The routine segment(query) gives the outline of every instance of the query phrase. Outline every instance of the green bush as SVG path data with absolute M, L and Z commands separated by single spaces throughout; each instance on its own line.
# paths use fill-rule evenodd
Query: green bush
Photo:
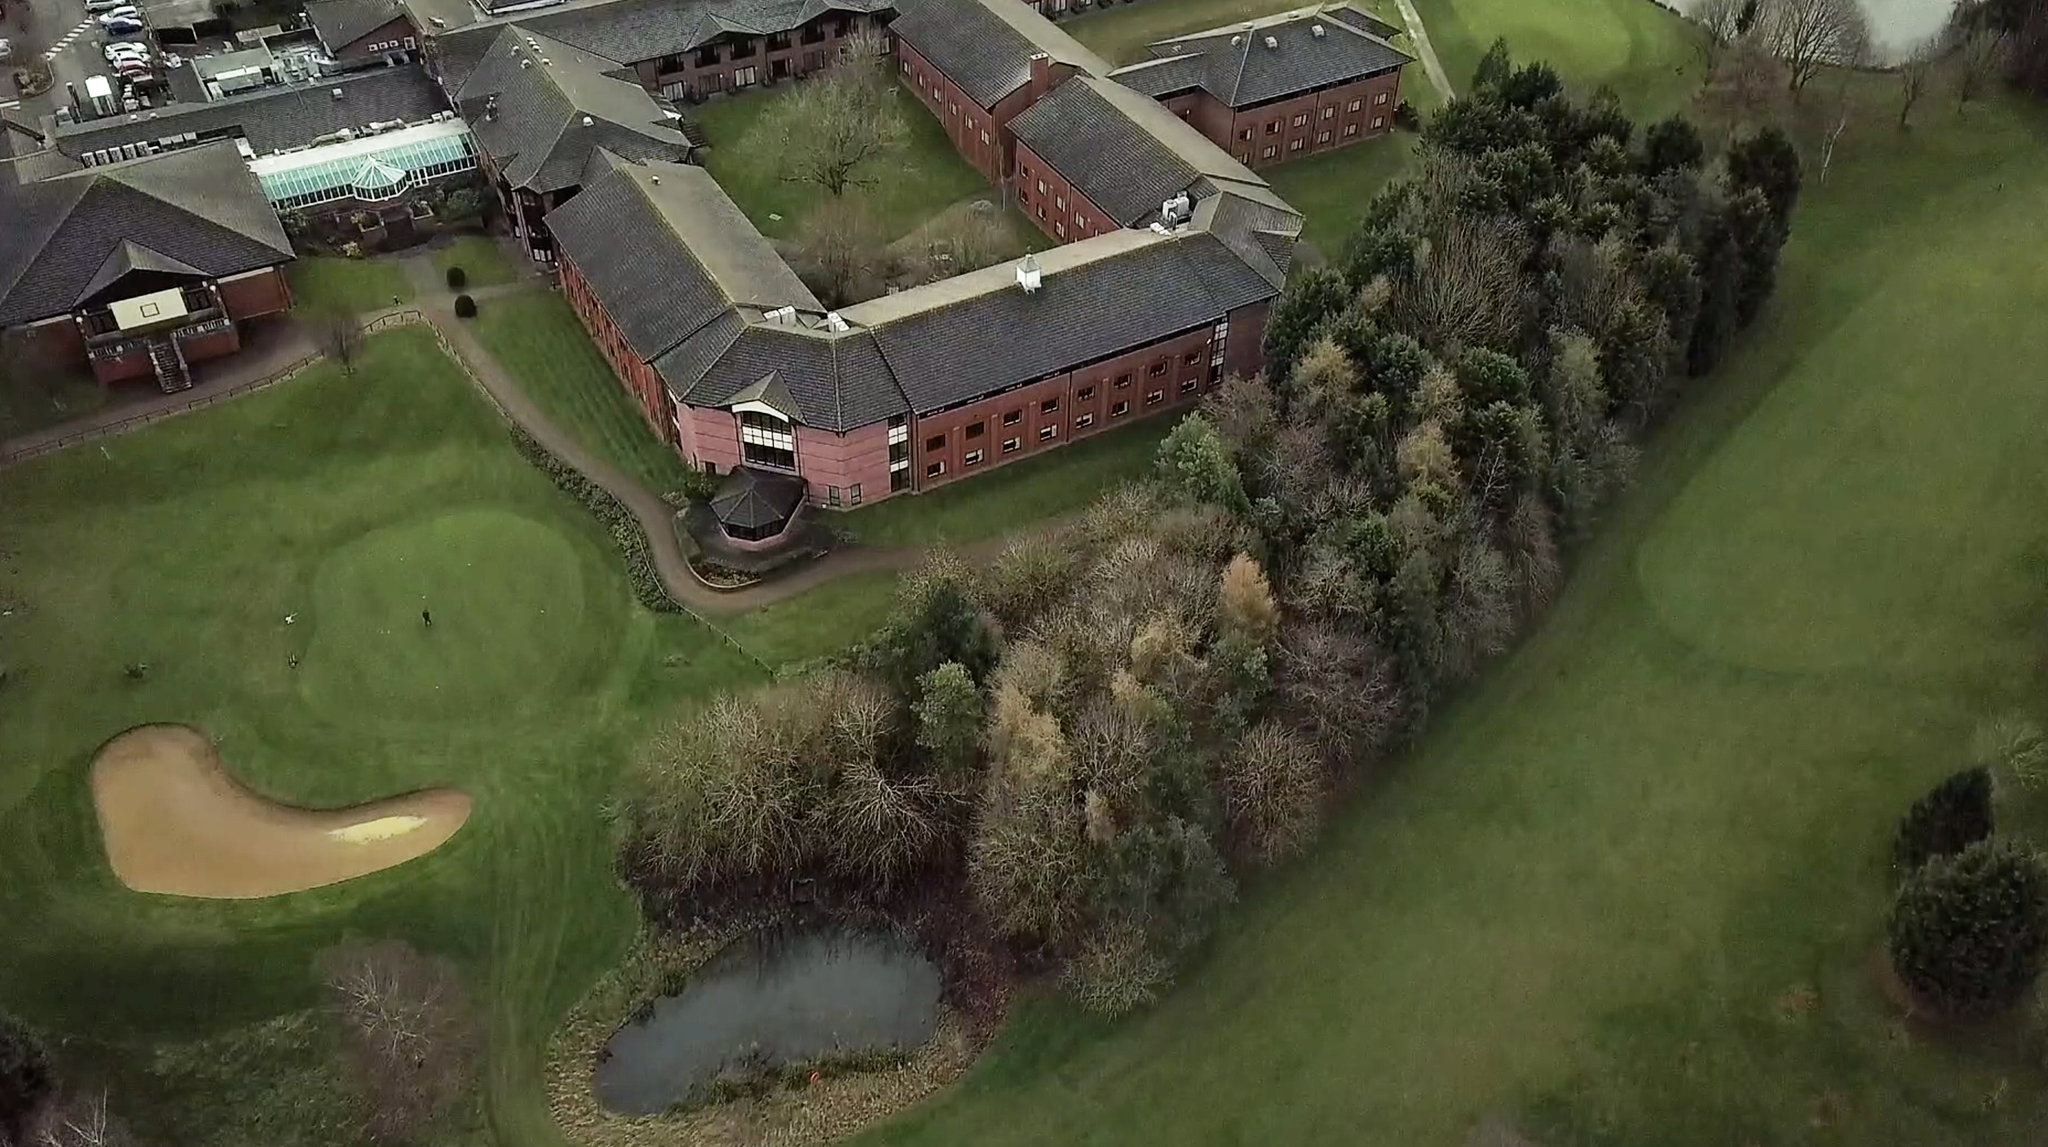
M 648 539 L 637 518 L 611 494 L 559 459 L 519 427 L 511 427 L 510 432 L 518 452 L 549 477 L 560 488 L 583 503 L 610 531 L 622 554 L 630 582 L 641 605 L 654 612 L 680 612 L 680 606 L 669 594 L 654 562 Z
M 28 1143 L 30 1122 L 55 1088 L 47 1056 L 40 1042 L 32 1032 L 6 1016 L 0 1016 L 0 1143 Z
M 477 313 L 477 305 L 475 300 L 471 295 L 463 294 L 456 297 L 454 305 L 454 311 L 457 317 L 466 319 L 475 317 Z
M 465 270 L 459 266 L 451 266 L 446 269 L 445 277 L 448 290 L 460 292 L 466 287 L 467 279 Z
M 1900 889 L 1888 921 L 1888 948 L 1896 973 L 1916 997 L 1957 1018 L 1979 1018 L 1998 1013 L 2019 1001 L 2038 978 L 2048 946 L 2048 869 L 2030 848 L 2009 839 L 1980 840 L 1953 857 L 1936 857 L 1919 869 Z
M 1893 848 L 1894 865 L 1903 873 L 1911 873 L 1933 858 L 1952 855 L 1991 835 L 1995 827 L 1992 803 L 1992 782 L 1988 769 L 1975 767 L 1951 774 L 1913 804 L 1899 824 Z

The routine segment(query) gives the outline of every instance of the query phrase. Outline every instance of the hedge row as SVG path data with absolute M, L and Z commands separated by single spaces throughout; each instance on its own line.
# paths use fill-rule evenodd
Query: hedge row
M 636 597 L 643 607 L 656 612 L 680 612 L 680 606 L 672 599 L 656 568 L 647 537 L 638 519 L 609 492 L 561 460 L 521 428 L 515 426 L 508 428 L 517 451 L 552 480 L 560 488 L 584 504 L 599 521 L 608 527 L 622 555 Z

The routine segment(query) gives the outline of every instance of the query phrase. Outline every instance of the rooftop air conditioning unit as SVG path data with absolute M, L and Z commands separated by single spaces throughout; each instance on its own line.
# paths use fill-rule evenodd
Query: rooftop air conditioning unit
M 1311 27 L 1312 36 L 1319 39 L 1325 37 L 1326 33 L 1324 26 L 1316 24 Z
M 793 322 L 797 311 L 794 306 L 785 305 L 765 312 L 764 317 L 768 321 L 781 324 Z
M 1034 255 L 1028 253 L 1016 268 L 1016 279 L 1018 284 L 1027 294 L 1037 291 L 1042 286 L 1042 270 Z
M 833 332 L 844 332 L 850 329 L 849 325 L 837 311 L 826 313 L 825 320 L 827 329 Z
M 330 89 L 331 98 L 335 100 L 340 100 L 344 98 L 344 93 L 343 89 L 339 87 Z

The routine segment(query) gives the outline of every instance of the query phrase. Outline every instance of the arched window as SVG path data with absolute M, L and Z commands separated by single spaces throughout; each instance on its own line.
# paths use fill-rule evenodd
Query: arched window
M 758 409 L 750 409 L 739 412 L 739 426 L 743 459 L 747 464 L 794 472 L 797 468 L 796 446 L 792 423 L 788 420 Z

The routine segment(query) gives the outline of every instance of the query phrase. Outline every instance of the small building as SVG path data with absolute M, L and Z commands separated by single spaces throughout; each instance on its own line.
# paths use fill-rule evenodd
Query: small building
M 317 35 L 319 43 L 338 71 L 409 62 L 418 58 L 419 39 L 407 9 L 397 0 L 308 0 L 304 14 Z
M 243 94 L 279 83 L 279 73 L 276 59 L 267 47 L 259 45 L 241 50 L 193 58 L 189 63 L 206 99 L 215 100 Z
M 904 0 L 900 16 L 890 25 L 903 78 L 947 132 L 958 152 L 993 184 L 1002 185 L 1011 173 L 1010 120 L 1076 73 L 1107 75 L 1110 65 L 1041 16 L 1013 0 Z
M 26 184 L 0 177 L 0 261 L 0 328 L 20 328 L 29 354 L 46 363 L 86 363 L 102 383 L 149 376 L 166 392 L 190 386 L 189 364 L 238 352 L 247 323 L 288 310 L 292 299 L 282 269 L 294 256 L 282 226 L 233 144 L 223 142 L 115 164 L 91 167 Z
M 412 222 L 428 213 L 427 198 L 442 183 L 472 183 L 479 161 L 468 126 L 448 111 L 419 124 L 370 124 L 365 130 L 341 129 L 339 137 L 296 150 L 254 157 L 248 162 L 271 203 L 280 212 L 298 212 L 323 230 L 347 233 L 345 225 L 357 227 L 356 240 L 369 245 L 410 242 Z
M 1154 58 L 1106 73 L 1117 82 L 1156 99 L 1248 167 L 1264 167 L 1344 146 L 1392 131 L 1402 68 L 1414 59 L 1386 41 L 1399 30 L 1348 4 L 1334 4 L 1302 9 L 1154 43 L 1146 51 Z

